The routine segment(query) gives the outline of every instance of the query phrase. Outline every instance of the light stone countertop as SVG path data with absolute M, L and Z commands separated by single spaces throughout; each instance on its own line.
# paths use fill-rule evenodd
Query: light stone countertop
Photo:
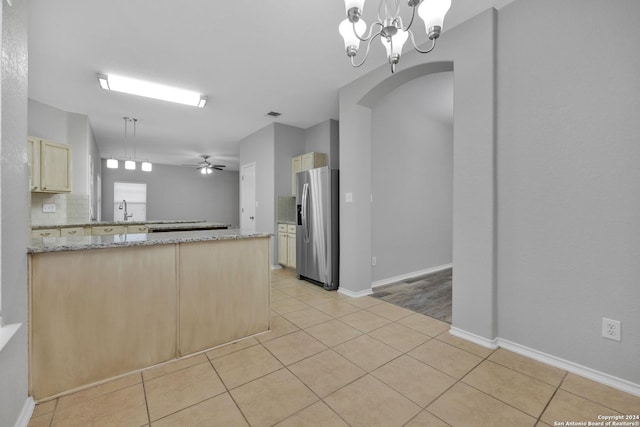
M 124 247 L 197 242 L 223 240 L 270 237 L 274 234 L 263 232 L 257 232 L 252 230 L 230 229 L 221 229 L 219 230 L 184 231 L 155 233 L 127 234 L 94 236 L 56 237 L 47 238 L 40 237 L 31 239 L 31 243 L 27 250 L 28 254 L 109 248 Z
M 103 226 L 138 225 L 174 224 L 181 224 L 202 223 L 206 220 L 150 220 L 148 221 L 111 221 L 89 222 L 85 223 L 63 224 L 32 225 L 32 230 L 56 228 L 90 227 L 94 226 L 98 227 Z M 213 222 L 208 224 L 214 224 Z

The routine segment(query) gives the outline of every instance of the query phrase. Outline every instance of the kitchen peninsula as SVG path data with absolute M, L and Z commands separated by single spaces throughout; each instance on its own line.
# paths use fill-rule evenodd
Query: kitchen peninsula
M 231 229 L 216 230 L 47 238 L 33 238 L 29 248 L 30 332 L 30 393 L 38 401 L 127 373 L 197 352 L 268 330 L 270 326 L 270 234 Z

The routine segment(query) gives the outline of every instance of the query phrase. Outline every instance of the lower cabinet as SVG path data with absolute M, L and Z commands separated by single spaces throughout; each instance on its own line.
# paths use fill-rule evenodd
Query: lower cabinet
M 44 237 L 42 238 L 51 237 L 60 237 L 61 235 L 60 229 L 56 228 L 51 228 L 53 229 L 42 229 L 32 230 L 32 237 Z
M 288 225 L 288 230 L 287 261 L 287 266 L 295 270 L 296 268 L 296 225 Z
M 90 229 L 87 229 L 88 233 L 86 232 L 84 227 L 66 227 L 60 229 L 60 236 L 63 237 L 72 237 L 90 235 Z
M 91 232 L 92 235 L 104 235 L 125 234 L 126 232 L 126 226 L 115 226 L 111 225 L 109 226 L 96 226 L 92 227 Z
M 296 226 L 289 224 L 278 224 L 278 263 L 284 266 L 296 270 Z

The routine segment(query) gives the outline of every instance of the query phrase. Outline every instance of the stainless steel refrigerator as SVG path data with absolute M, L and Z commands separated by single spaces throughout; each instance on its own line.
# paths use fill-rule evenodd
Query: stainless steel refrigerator
M 328 290 L 338 289 L 339 281 L 339 217 L 338 213 L 339 197 L 339 191 L 338 170 L 321 167 L 297 173 L 297 193 L 296 197 L 297 217 L 296 242 L 296 267 L 298 278 L 303 279 L 322 286 Z

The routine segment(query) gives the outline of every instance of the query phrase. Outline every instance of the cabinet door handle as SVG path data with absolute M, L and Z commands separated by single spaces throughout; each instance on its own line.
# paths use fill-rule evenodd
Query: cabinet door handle
M 52 233 L 48 232 L 42 232 L 44 233 L 40 233 L 42 237 L 46 237 L 50 235 Z
M 69 231 L 68 234 L 72 235 L 77 233 L 77 231 L 75 230 L 71 230 L 73 231 Z
M 113 231 L 113 228 L 105 228 L 104 230 L 105 232 L 109 232 Z

